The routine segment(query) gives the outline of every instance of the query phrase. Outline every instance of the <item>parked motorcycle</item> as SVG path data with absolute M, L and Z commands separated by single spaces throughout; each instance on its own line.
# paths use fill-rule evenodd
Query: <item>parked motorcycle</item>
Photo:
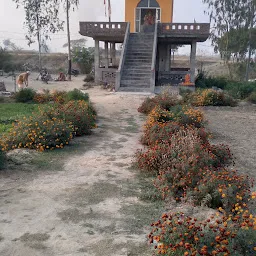
M 76 77 L 80 74 L 79 70 L 75 69 L 71 69 L 71 75 L 72 75 Z
M 48 72 L 46 68 L 45 68 L 43 69 L 42 69 L 38 76 L 36 80 L 40 80 L 39 79 L 40 76 L 41 80 L 47 84 L 48 84 L 48 82 L 52 79 L 50 74 Z

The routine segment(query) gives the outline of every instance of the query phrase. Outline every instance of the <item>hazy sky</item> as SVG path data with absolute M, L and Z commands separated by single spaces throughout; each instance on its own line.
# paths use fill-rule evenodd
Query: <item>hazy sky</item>
M 29 50 L 25 38 L 25 30 L 23 25 L 24 19 L 24 9 L 16 9 L 15 3 L 11 0 L 0 0 L 0 42 L 2 43 L 3 39 L 9 38 L 18 45 Z M 77 39 L 82 37 L 78 34 L 79 29 L 79 21 L 107 21 L 107 18 L 105 17 L 104 2 L 103 0 L 80 0 L 80 4 L 78 10 L 71 14 L 71 35 L 72 39 Z M 209 20 L 208 16 L 204 15 L 204 11 L 206 7 L 202 2 L 202 0 L 174 0 L 174 22 L 194 22 L 194 18 L 198 23 L 203 22 L 208 22 Z M 124 21 L 124 6 L 125 0 L 111 0 L 112 6 L 112 21 Z M 65 30 L 57 34 L 52 35 L 52 40 L 49 44 L 52 51 L 64 51 L 66 50 L 62 47 L 66 40 Z M 209 42 L 200 44 L 200 51 L 212 52 Z M 61 10 L 62 18 L 65 19 L 65 15 L 64 10 Z M 36 49 L 37 45 L 32 45 L 30 49 Z M 88 40 L 88 45 L 92 45 L 92 41 Z

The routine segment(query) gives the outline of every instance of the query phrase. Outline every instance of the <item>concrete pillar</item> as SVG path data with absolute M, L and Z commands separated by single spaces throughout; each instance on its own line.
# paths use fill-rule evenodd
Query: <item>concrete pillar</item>
M 108 48 L 108 42 L 105 42 L 105 52 L 104 56 L 105 62 L 104 61 L 105 65 L 105 68 L 108 68 L 109 67 L 109 63 Z
M 99 82 L 101 80 L 100 65 L 100 57 L 99 44 L 99 40 L 96 40 L 95 38 L 95 45 L 94 60 L 94 66 L 95 78 L 95 82 Z
M 112 65 L 115 66 L 116 64 L 116 44 L 115 43 L 111 43 L 111 50 L 110 57 L 111 55 Z
M 170 45 L 167 45 L 166 48 L 166 60 L 165 67 L 165 71 L 170 71 Z
M 159 71 L 166 71 L 166 62 L 167 58 L 166 54 L 167 50 L 167 45 L 163 44 L 160 44 L 159 47 Z
M 196 61 L 196 53 L 197 43 L 195 40 L 193 43 L 192 41 L 191 48 L 190 63 L 191 78 L 191 82 L 194 83 L 195 81 L 195 77 Z

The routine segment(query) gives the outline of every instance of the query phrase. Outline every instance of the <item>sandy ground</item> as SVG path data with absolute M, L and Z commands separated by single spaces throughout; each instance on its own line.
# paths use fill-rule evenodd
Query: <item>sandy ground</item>
M 228 144 L 233 154 L 235 164 L 234 168 L 245 174 L 247 174 L 252 177 L 256 180 L 256 138 L 255 134 L 256 128 L 256 105 L 250 105 L 245 103 L 241 103 L 238 107 L 230 108 L 232 107 L 210 107 L 204 108 L 204 110 L 206 117 L 209 122 L 208 127 L 213 134 L 214 138 L 213 142 Z
M 68 81 L 62 82 L 51 81 L 47 84 L 41 81 L 37 81 L 36 79 L 38 75 L 38 73 L 32 73 L 29 77 L 29 88 L 32 88 L 38 91 L 42 91 L 43 89 L 47 89 L 51 90 L 55 89 L 56 90 L 71 90 L 75 88 L 81 88 L 84 82 L 81 80 L 85 77 L 81 75 L 77 77 L 72 77 L 72 81 Z M 7 79 L 4 75 L 4 77 L 0 77 L 0 81 L 4 81 L 7 91 L 9 91 L 13 92 L 14 90 L 14 81 L 12 77 L 7 77 Z M 53 79 L 58 77 L 58 75 L 52 75 Z M 16 87 L 16 90 L 18 90 L 18 87 Z
M 106 92 L 96 87 L 88 90 L 92 100 L 97 108 L 99 116 L 99 122 L 98 127 L 91 136 L 77 138 L 71 146 L 58 153 L 50 153 L 35 154 L 36 164 L 17 165 L 15 171 L 7 171 L 0 173 L 0 255 L 31 256 L 73 255 L 82 256 L 136 256 L 151 255 L 146 238 L 151 221 L 159 217 L 164 209 L 151 202 L 141 200 L 141 193 L 146 185 L 137 177 L 137 172 L 132 166 L 133 156 L 136 150 L 141 147 L 139 140 L 145 117 L 137 112 L 138 107 L 145 97 L 137 94 L 123 94 Z M 206 117 L 209 121 L 209 127 L 215 135 L 214 142 L 229 143 L 236 159 L 236 167 L 247 173 L 255 176 L 255 159 L 256 151 L 255 130 L 256 120 L 256 106 L 241 106 L 234 108 L 205 108 Z M 40 82 L 33 82 L 33 88 L 40 90 L 44 88 L 70 89 L 82 87 L 81 77 L 69 82 L 60 84 L 52 83 L 46 86 Z

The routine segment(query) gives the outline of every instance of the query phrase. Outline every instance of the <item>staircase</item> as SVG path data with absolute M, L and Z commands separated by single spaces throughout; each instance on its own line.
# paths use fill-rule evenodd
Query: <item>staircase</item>
M 123 70 L 121 78 L 120 86 L 119 91 L 145 92 L 149 92 L 150 90 L 151 66 L 152 62 L 152 58 L 154 39 L 154 33 L 131 33 L 128 40 L 127 51 L 125 56 Z

